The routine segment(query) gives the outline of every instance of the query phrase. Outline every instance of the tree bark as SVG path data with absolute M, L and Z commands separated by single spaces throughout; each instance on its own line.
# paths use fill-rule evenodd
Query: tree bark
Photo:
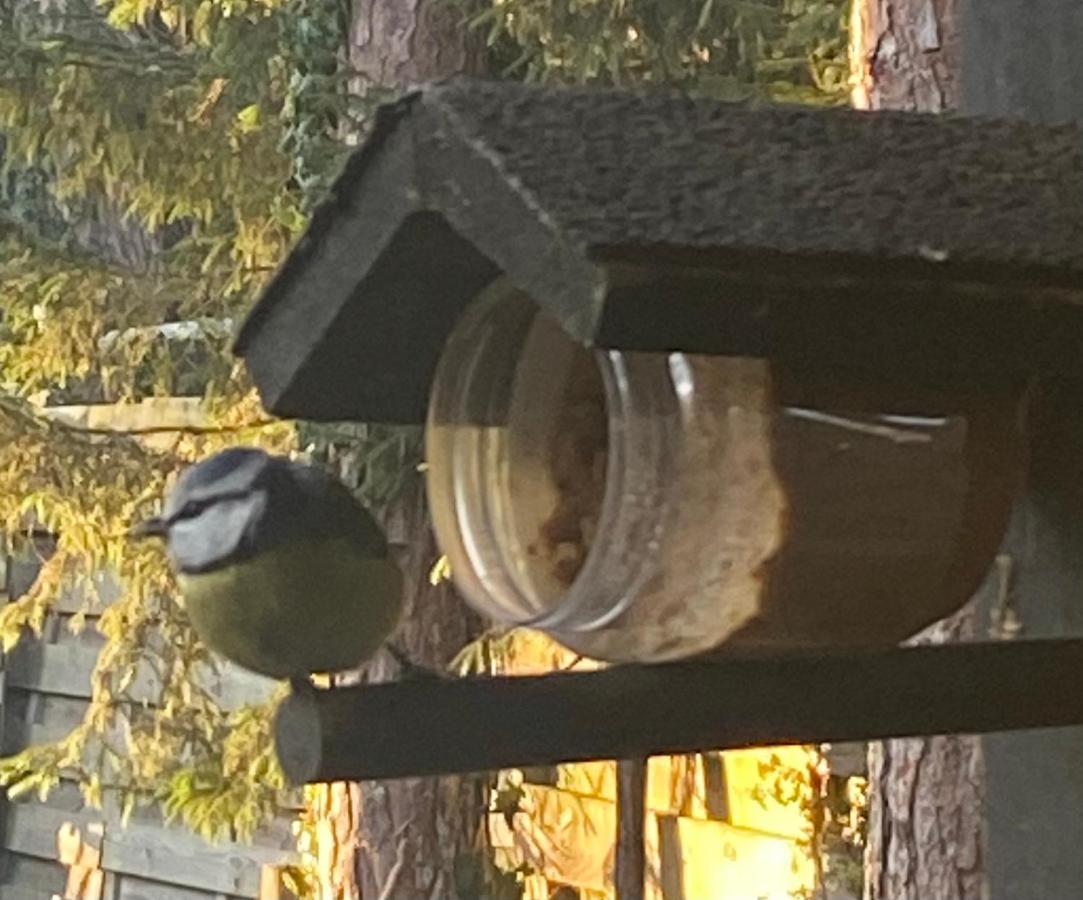
M 981 899 L 983 888 L 983 809 L 984 787 L 981 738 L 975 736 L 945 735 L 923 738 L 896 739 L 870 744 L 868 763 L 869 797 L 865 867 L 865 900 L 915 900 L 934 897 L 944 900 Z M 913 643 L 942 643 L 966 639 L 974 635 L 976 614 L 972 603 L 958 614 L 929 628 Z
M 458 896 L 455 886 L 456 869 L 468 858 L 476 859 L 481 846 L 479 835 L 485 812 L 487 779 L 477 774 L 361 783 L 360 844 L 356 860 L 361 900 L 421 900 L 453 900 Z M 404 621 L 395 639 L 411 660 L 436 670 L 444 669 L 458 651 L 480 633 L 480 619 L 467 609 L 448 581 L 433 587 L 428 576 L 438 554 L 430 526 L 423 486 L 417 479 L 389 512 L 389 532 L 406 540 L 397 555 L 406 577 Z M 367 672 L 374 681 L 398 677 L 390 660 L 380 659 Z
M 948 735 L 925 738 L 901 739 L 871 744 L 869 754 L 869 792 L 864 895 L 867 900 L 920 900 L 934 896 L 943 900 L 981 900 L 984 888 L 984 769 L 981 739 L 975 736 Z M 853 105 L 867 109 L 896 109 L 935 113 L 949 112 L 958 106 L 959 56 L 958 10 L 956 0 L 854 0 L 851 22 L 851 64 L 853 68 Z M 935 624 L 913 640 L 923 643 L 940 643 L 975 638 L 977 617 L 973 601 L 955 616 Z
M 456 899 L 455 870 L 466 857 L 478 858 L 479 830 L 484 820 L 487 780 L 477 775 L 362 783 L 357 876 L 361 900 Z M 423 82 L 461 74 L 479 74 L 484 67 L 483 44 L 466 31 L 462 7 L 440 0 L 354 0 L 347 49 L 351 92 L 379 100 Z M 440 670 L 482 630 L 479 618 L 469 611 L 448 582 L 433 587 L 428 576 L 438 556 L 421 479 L 417 479 L 387 512 L 390 537 L 401 540 L 400 560 L 407 582 L 403 624 L 395 640 L 413 662 Z M 376 679 L 395 677 L 385 659 L 371 665 L 368 675 Z
M 955 109 L 958 103 L 959 47 L 957 0 L 853 0 L 850 27 L 850 53 L 853 81 L 852 101 L 854 106 L 865 109 L 894 109 L 938 113 Z
M 456 74 L 480 74 L 484 66 L 482 48 L 475 35 L 467 34 L 463 22 L 463 10 L 457 4 L 440 0 L 360 0 L 354 7 L 349 39 L 348 58 L 354 77 L 350 84 L 355 93 L 361 93 L 370 88 L 400 90 L 426 81 L 444 78 Z

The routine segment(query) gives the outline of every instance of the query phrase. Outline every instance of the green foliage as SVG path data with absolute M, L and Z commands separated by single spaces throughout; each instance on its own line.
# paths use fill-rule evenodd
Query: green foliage
M 54 199 L 63 206 L 88 197 L 106 199 L 118 213 L 153 234 L 171 223 L 184 222 L 188 237 L 171 251 L 182 269 L 206 283 L 211 305 L 228 314 L 242 310 L 250 300 L 254 274 L 270 271 L 304 224 L 298 193 L 287 188 L 292 159 L 278 148 L 282 138 L 277 116 L 287 97 L 288 77 L 279 45 L 287 26 L 285 10 L 239 4 L 216 8 L 197 35 L 188 19 L 171 29 L 160 19 L 137 35 L 109 28 L 93 10 L 73 0 L 54 13 L 38 15 L 27 8 L 10 12 L 2 26 L 7 53 L 0 51 L 0 127 L 6 132 L 6 164 L 35 166 L 49 172 Z M 110 15 L 126 22 L 132 11 L 114 5 Z M 259 111 L 273 112 L 264 128 Z
M 841 778 L 832 774 L 822 748 L 810 752 L 807 767 L 799 768 L 786 764 L 776 753 L 759 765 L 760 782 L 753 794 L 754 799 L 766 808 L 770 804 L 800 806 L 807 825 L 801 844 L 817 866 L 817 883 L 828 890 L 839 890 L 854 896 L 861 896 L 864 876 L 862 859 L 866 828 L 867 782 L 861 777 Z
M 190 767 L 179 769 L 158 793 L 168 820 L 179 819 L 192 830 L 212 841 L 220 839 L 246 839 L 276 813 L 279 792 L 285 789 L 285 782 L 274 755 L 269 716 L 260 707 L 245 707 L 226 717 L 223 730 L 206 754 Z
M 32 526 L 56 533 L 57 545 L 28 595 L 0 611 L 0 638 L 7 649 L 29 631 L 40 633 L 60 594 L 106 567 L 121 578 L 125 594 L 103 611 L 88 590 L 86 607 L 68 623 L 81 628 L 90 614 L 106 641 L 91 682 L 92 696 L 84 722 L 60 743 L 30 749 L 0 762 L 0 781 L 14 791 L 46 792 L 63 777 L 75 779 L 92 804 L 107 796 L 126 812 L 150 802 L 208 837 L 247 836 L 274 811 L 282 783 L 268 740 L 271 707 L 228 712 L 206 687 L 213 663 L 191 630 L 161 552 L 126 539 L 130 522 L 152 511 L 180 466 L 237 440 L 281 451 L 294 447 L 294 428 L 286 422 L 267 426 L 242 372 L 227 354 L 233 321 L 246 309 L 305 222 L 306 197 L 291 178 L 295 158 L 284 146 L 289 122 L 304 128 L 312 101 L 290 94 L 300 4 L 217 2 L 190 4 L 113 3 L 106 12 L 80 0 L 42 6 L 15 0 L 0 4 L 0 129 L 4 138 L 0 204 L 0 530 L 12 541 Z M 123 400 L 154 394 L 204 394 L 210 432 L 176 435 L 168 445 L 152 448 L 125 437 L 81 433 L 42 418 L 40 402 Z
M 44 420 L 28 403 L 0 397 L 0 530 L 13 542 L 32 525 L 57 535 L 56 545 L 27 596 L 0 609 L 0 639 L 8 650 L 28 631 L 40 633 L 62 590 L 78 585 L 86 589 L 83 610 L 67 621 L 73 630 L 81 628 L 91 612 L 106 642 L 92 676 L 91 699 L 83 723 L 58 744 L 32 748 L 0 762 L 0 781 L 15 792 L 47 792 L 64 776 L 78 781 L 88 802 L 101 803 L 104 786 L 125 811 L 154 800 L 208 836 L 248 836 L 274 807 L 282 781 L 268 747 L 269 709 L 224 711 L 206 686 L 213 662 L 190 628 L 166 563 L 157 549 L 127 540 L 128 523 L 150 512 L 183 459 L 202 454 L 214 439 L 191 439 L 175 453 L 151 451 L 130 438 L 90 436 Z M 110 567 L 124 583 L 125 594 L 103 609 L 88 573 Z M 268 444 L 277 433 L 280 450 L 291 439 L 280 427 L 263 435 Z
M 89 400 L 114 401 L 152 395 L 199 395 L 209 384 L 224 389 L 233 370 L 228 355 L 229 328 L 219 319 L 200 316 L 210 302 L 204 287 L 183 273 L 165 269 L 135 274 L 85 253 L 60 250 L 44 242 L 27 242 L 25 232 L 11 227 L 0 241 L 0 293 L 5 299 L 5 314 L 0 326 L 0 388 L 11 394 L 64 396 L 65 389 Z M 182 340 L 168 340 L 156 326 L 171 315 L 188 322 L 188 335 Z
M 422 429 L 409 426 L 392 426 L 374 423 L 342 423 L 329 424 L 303 423 L 299 429 L 299 439 L 313 457 L 333 469 L 346 484 L 353 488 L 366 506 L 373 509 L 383 509 L 418 478 L 422 455 Z
M 290 72 L 288 96 L 282 110 L 283 133 L 280 147 L 292 160 L 294 181 L 309 204 L 322 197 L 350 149 L 344 138 L 357 128 L 352 116 L 355 104 L 347 90 L 346 75 L 339 64 L 345 37 L 348 32 L 350 5 L 346 0 L 294 0 L 291 10 L 296 19 L 296 27 L 287 30 L 284 45 L 285 61 Z
M 729 99 L 759 98 L 822 103 L 845 102 L 848 73 L 844 22 L 848 7 L 844 0 L 558 0 L 491 0 L 471 16 L 472 25 L 485 30 L 495 61 L 505 74 L 549 82 L 663 85 Z M 476 8 L 467 0 L 456 0 L 468 13 Z

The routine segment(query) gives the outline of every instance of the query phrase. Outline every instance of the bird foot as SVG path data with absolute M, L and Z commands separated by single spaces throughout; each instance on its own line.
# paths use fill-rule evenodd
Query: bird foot
M 295 676 L 288 679 L 292 693 L 299 695 L 306 695 L 315 693 L 316 689 L 311 680 L 310 676 Z
M 400 680 L 406 680 L 410 681 L 423 680 L 444 679 L 446 676 L 432 669 L 413 662 L 404 651 L 393 643 L 389 642 L 384 645 L 387 652 L 396 662 L 400 670 Z

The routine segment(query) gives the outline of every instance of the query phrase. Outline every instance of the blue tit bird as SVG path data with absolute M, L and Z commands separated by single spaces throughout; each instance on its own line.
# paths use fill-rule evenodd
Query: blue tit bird
M 386 537 L 375 520 L 340 482 L 318 468 L 252 448 L 232 448 L 185 469 L 165 502 L 161 515 L 135 526 L 132 535 L 163 537 L 193 627 L 208 647 L 248 670 L 301 685 L 314 673 L 332 673 L 352 668 L 374 655 L 395 628 L 402 608 L 402 575 L 389 554 Z

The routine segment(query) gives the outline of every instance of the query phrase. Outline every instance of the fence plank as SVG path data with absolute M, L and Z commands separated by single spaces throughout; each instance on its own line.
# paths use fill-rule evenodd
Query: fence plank
M 254 846 L 212 845 L 179 828 L 163 828 L 132 825 L 127 829 L 109 828 L 103 843 L 103 867 L 107 870 L 141 878 L 168 882 L 202 890 L 252 898 L 258 897 L 261 865 L 284 863 L 288 855 L 284 851 Z
M 679 817 L 670 815 L 660 815 L 656 818 L 659 853 L 659 888 L 661 892 L 661 900 L 686 900 L 683 884 L 683 857 L 680 844 Z
M 10 687 L 39 691 L 43 693 L 85 698 L 90 696 L 90 677 L 99 652 L 98 648 L 70 640 L 61 640 L 54 644 L 32 641 L 21 642 L 8 657 L 8 675 Z
M 7 850 L 40 859 L 56 860 L 57 856 L 57 833 L 67 821 L 82 827 L 93 820 L 101 821 L 101 816 L 84 810 L 72 811 L 30 802 L 18 802 L 9 805 L 7 817 L 6 840 Z
M 3 880 L 0 889 L 6 886 L 15 886 L 51 894 L 62 891 L 66 881 L 66 870 L 57 862 L 19 854 L 8 851 L 4 854 Z
M 34 888 L 16 884 L 1 884 L 0 889 L 0 900 L 52 900 L 54 894 L 60 894 L 60 890 L 54 892 L 39 888 Z
M 36 641 L 22 641 L 8 657 L 8 686 L 75 698 L 90 698 L 91 676 L 102 642 L 97 635 L 74 635 L 62 629 L 55 644 Z M 249 704 L 261 704 L 269 701 L 279 682 L 243 670 L 229 663 L 222 663 L 216 671 L 208 669 L 204 676 L 204 684 L 227 709 Z M 135 699 L 153 700 L 160 688 L 156 675 L 148 669 L 138 676 L 131 692 Z
M 37 694 L 37 709 L 32 718 L 28 718 L 29 701 L 33 693 L 20 688 L 8 692 L 5 698 L 6 705 L 3 753 L 12 754 L 32 745 L 53 742 L 65 736 L 82 721 L 88 702 L 81 698 L 74 698 L 57 695 Z
M 214 893 L 253 898 L 258 896 L 261 867 L 265 864 L 279 865 L 290 861 L 294 855 L 286 850 L 263 846 L 214 845 L 179 827 L 166 827 L 160 824 L 133 824 L 124 829 L 115 818 L 92 810 L 70 810 L 29 802 L 11 804 L 7 819 L 8 851 L 42 859 L 54 860 L 57 854 L 57 833 L 65 823 L 71 822 L 85 829 L 88 823 L 106 821 L 105 837 L 102 843 L 102 868 L 119 874 L 170 883 Z
M 214 893 L 163 882 L 143 879 L 131 876 L 122 876 L 117 878 L 117 891 L 113 900 L 212 900 Z
M 106 570 L 94 574 L 88 581 L 79 581 L 60 592 L 53 607 L 54 611 L 65 614 L 71 614 L 85 610 L 90 615 L 100 614 L 106 608 L 123 596 L 123 585 L 113 572 Z

